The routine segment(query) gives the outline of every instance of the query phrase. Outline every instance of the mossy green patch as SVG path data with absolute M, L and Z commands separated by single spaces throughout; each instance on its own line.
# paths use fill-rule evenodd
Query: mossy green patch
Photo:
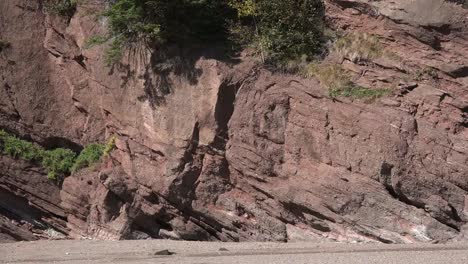
M 2 153 L 13 157 L 14 158 L 19 158 L 30 161 L 40 161 L 42 158 L 44 150 L 35 145 L 30 142 L 23 140 L 9 134 L 1 129 L 0 134 L 0 145 Z
M 48 179 L 53 180 L 58 180 L 59 175 L 65 175 L 70 173 L 76 157 L 76 153 L 68 149 L 60 148 L 48 151 L 45 151 L 42 160 L 42 165 L 48 172 Z
M 29 161 L 40 163 L 48 172 L 48 178 L 52 180 L 58 180 L 59 177 L 70 173 L 70 170 L 73 165 L 76 155 L 74 152 L 68 149 L 59 148 L 52 150 L 46 150 L 32 143 L 9 134 L 1 129 L 0 131 L 0 149 L 3 154 Z
M 72 172 L 75 172 L 83 168 L 88 167 L 94 164 L 100 160 L 104 153 L 105 145 L 101 144 L 97 144 L 96 143 L 86 146 L 77 158 L 71 169 Z
M 330 97 L 336 98 L 337 97 L 349 97 L 357 99 L 373 99 L 387 95 L 391 92 L 389 89 L 372 89 L 359 86 L 351 81 L 351 77 L 347 71 L 337 64 L 325 65 L 327 64 L 310 64 L 305 69 L 303 74 L 307 77 L 315 77 L 319 80 L 321 84 L 328 88 Z
M 76 153 L 69 149 L 62 148 L 58 148 L 51 150 L 46 150 L 41 147 L 30 142 L 16 137 L 3 130 L 0 130 L 0 152 L 15 158 L 22 159 L 40 164 L 48 172 L 48 179 L 56 181 L 62 180 L 65 176 L 80 169 L 91 166 L 95 163 L 99 161 L 104 154 L 107 155 L 115 148 L 115 137 L 113 136 L 108 140 L 107 144 L 91 144 L 85 147 L 78 157 Z

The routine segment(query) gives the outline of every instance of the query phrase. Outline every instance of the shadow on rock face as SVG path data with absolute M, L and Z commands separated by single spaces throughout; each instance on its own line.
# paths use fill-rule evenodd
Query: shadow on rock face
M 144 79 L 144 87 L 145 95 L 138 98 L 141 102 L 148 100 L 153 110 L 158 106 L 165 104 L 165 97 L 173 92 L 174 87 L 177 85 L 173 83 L 174 79 L 170 76 L 175 76 L 180 78 L 192 85 L 196 85 L 200 76 L 203 74 L 203 69 L 196 66 L 197 61 L 201 58 L 209 59 L 213 59 L 230 64 L 235 64 L 240 61 L 234 58 L 238 55 L 236 51 L 231 51 L 226 48 L 227 44 L 216 44 L 203 47 L 190 48 L 178 46 L 163 47 L 156 50 L 152 49 L 151 55 L 149 63 L 146 67 L 143 75 Z
M 75 152 L 78 153 L 82 151 L 83 147 L 80 145 L 66 138 L 60 137 L 47 137 L 42 143 L 42 144 L 46 149 L 50 149 L 63 148 L 70 149 Z

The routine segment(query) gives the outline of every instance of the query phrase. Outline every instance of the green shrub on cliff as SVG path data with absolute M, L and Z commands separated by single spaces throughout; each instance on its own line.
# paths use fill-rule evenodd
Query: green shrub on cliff
M 72 17 L 76 10 L 77 4 L 77 0 L 47 0 L 44 2 L 45 10 L 48 12 L 57 15 L 70 18 L 71 17 Z
M 60 175 L 65 175 L 69 174 L 74 163 L 75 162 L 76 154 L 72 151 L 68 149 L 59 148 L 52 150 L 48 151 L 44 151 L 42 159 L 42 165 L 48 172 L 48 179 L 53 180 L 58 180 Z
M 48 179 L 52 180 L 59 181 L 65 176 L 80 169 L 90 166 L 99 161 L 104 154 L 108 155 L 115 147 L 115 137 L 113 136 L 109 139 L 107 144 L 91 144 L 85 147 L 78 157 L 71 149 L 58 148 L 51 150 L 45 150 L 41 147 L 25 140 L 16 137 L 3 130 L 0 130 L 0 152 L 5 155 L 8 155 L 14 158 L 18 158 L 33 162 L 40 164 L 48 172 Z
M 277 63 L 282 63 L 288 60 L 294 60 L 305 57 L 309 58 L 321 51 L 324 40 L 323 36 L 325 11 L 324 6 L 321 0 L 230 0 L 230 5 L 236 9 L 240 19 L 240 23 L 248 26 L 253 34 L 253 41 L 259 50 L 264 60 L 268 60 Z
M 71 150 L 60 148 L 52 150 L 45 150 L 38 146 L 30 142 L 23 140 L 11 135 L 0 129 L 0 148 L 2 153 L 13 157 L 39 163 L 47 170 L 49 179 L 54 180 L 58 180 L 58 177 L 62 175 L 69 174 L 75 159 L 76 154 Z
M 30 161 L 40 161 L 42 158 L 43 150 L 33 144 L 29 142 L 10 135 L 6 132 L 0 129 L 0 145 L 2 153 L 13 157 L 14 158 L 19 158 L 24 159 Z
M 77 158 L 73 165 L 71 169 L 72 172 L 75 172 L 83 168 L 88 167 L 94 164 L 100 160 L 104 153 L 105 146 L 102 144 L 91 144 L 87 146 L 86 146 Z
M 109 64 L 119 61 L 122 53 L 124 49 L 134 43 L 141 42 L 153 47 L 168 43 L 179 43 L 177 44 L 190 43 L 195 46 L 195 42 L 215 42 L 225 38 L 227 31 L 227 17 L 229 17 L 229 10 L 225 1 L 215 0 L 115 0 L 103 15 L 108 18 L 109 30 L 109 35 L 103 38 L 110 40 L 110 47 L 106 55 Z
M 114 0 L 103 14 L 108 18 L 109 32 L 107 36 L 92 37 L 87 43 L 95 44 L 110 41 L 110 47 L 106 55 L 110 64 L 118 62 L 123 51 L 134 43 L 144 43 L 153 48 L 173 44 L 194 46 L 210 43 L 224 43 L 234 47 L 249 45 L 257 48 L 264 61 L 277 62 L 304 57 L 310 57 L 321 51 L 323 40 L 323 34 L 324 6 L 321 0 Z

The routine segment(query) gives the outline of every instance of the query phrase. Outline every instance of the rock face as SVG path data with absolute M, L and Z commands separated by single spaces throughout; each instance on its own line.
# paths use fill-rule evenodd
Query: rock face
M 72 238 L 121 239 L 165 238 L 196 240 L 248 241 L 279 241 L 316 240 L 403 243 L 467 239 L 468 224 L 468 11 L 455 4 L 442 1 L 326 1 L 328 20 L 334 28 L 350 32 L 365 32 L 380 36 L 386 56 L 364 63 L 343 59 L 343 67 L 355 73 L 353 81 L 369 88 L 392 88 L 392 94 L 372 101 L 330 98 L 317 80 L 269 72 L 245 54 L 236 62 L 224 60 L 214 48 L 192 51 L 169 49 L 165 56 L 142 47 L 133 47 L 120 66 L 106 67 L 103 61 L 103 47 L 83 49 L 86 38 L 105 32 L 104 21 L 97 21 L 92 11 L 102 9 L 102 1 L 90 0 L 80 4 L 74 16 L 69 20 L 44 14 L 38 1 L 8 0 L 0 2 L 0 37 L 9 41 L 12 47 L 0 54 L 0 126 L 47 147 L 65 146 L 74 149 L 95 141 L 102 141 L 110 135 L 117 135 L 116 149 L 95 168 L 83 170 L 67 178 L 60 188 L 46 181 L 43 171 L 23 162 L 4 157 L 0 161 L 0 204 L 0 238 L 29 240 L 38 238 L 17 224 L 11 224 L 12 217 L 41 221 L 43 230 L 51 228 Z M 433 16 L 423 10 L 434 6 L 441 15 Z
M 43 170 L 20 160 L 13 160 L 3 155 L 0 159 L 0 166 L 2 169 L 0 172 L 0 240 L 35 240 L 39 238 L 64 238 L 69 231 L 66 227 L 66 213 L 60 206 L 60 189 L 55 185 L 48 181 Z

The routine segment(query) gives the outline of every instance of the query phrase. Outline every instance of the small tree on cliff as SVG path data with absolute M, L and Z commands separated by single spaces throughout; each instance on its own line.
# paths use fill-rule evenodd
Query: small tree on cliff
M 304 56 L 310 56 L 322 50 L 323 40 L 324 19 L 325 13 L 324 6 L 321 0 L 230 0 L 229 5 L 236 9 L 242 24 L 251 27 L 254 34 L 253 41 L 260 50 L 263 58 L 275 62 L 280 62 L 285 60 L 294 59 Z
M 182 44 L 200 42 L 212 42 L 226 39 L 228 32 L 227 18 L 232 16 L 232 10 L 229 9 L 225 1 L 215 0 L 116 0 L 104 14 L 108 18 L 109 24 L 109 36 L 105 38 L 96 37 L 92 38 L 89 44 L 99 44 L 111 39 L 110 48 L 107 53 L 109 60 L 109 64 L 119 60 L 123 48 L 132 43 L 139 42 L 144 42 L 153 47 L 173 43 Z
M 77 4 L 77 0 L 45 0 L 44 4 L 47 12 L 57 15 L 70 18 L 72 17 L 76 10 Z
M 132 43 L 143 41 L 152 46 L 157 46 L 169 44 L 202 44 L 232 40 L 241 44 L 254 44 L 261 52 L 263 59 L 275 62 L 316 54 L 322 47 L 322 37 L 324 13 L 324 7 L 321 0 L 115 0 L 105 14 L 109 22 L 109 36 L 105 38 L 93 38 L 91 42 L 98 44 L 112 39 L 108 55 L 113 61 L 119 60 L 122 48 Z

